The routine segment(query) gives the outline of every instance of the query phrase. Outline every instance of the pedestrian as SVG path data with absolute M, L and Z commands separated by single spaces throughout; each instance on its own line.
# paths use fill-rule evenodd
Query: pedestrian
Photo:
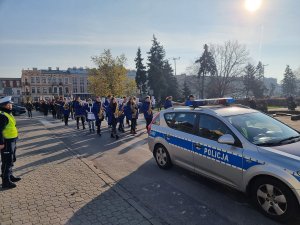
M 89 129 L 90 133 L 95 132 L 95 116 L 92 110 L 93 108 L 93 103 L 92 99 L 88 99 L 88 103 L 86 105 L 87 120 L 89 127 Z
M 28 114 L 29 119 L 30 118 L 32 118 L 32 116 L 33 104 L 29 101 L 28 100 L 25 106 Z
M 80 97 L 77 97 L 75 102 L 74 103 L 75 118 L 76 118 L 77 129 L 79 129 L 79 122 L 81 119 L 83 130 L 85 129 L 85 116 L 86 118 L 85 113 L 86 115 L 85 110 L 85 105 L 83 101 L 81 101 Z
M 11 96 L 8 96 L 0 99 L 0 140 L 1 162 L 1 166 L 2 188 L 6 189 L 15 188 L 16 186 L 15 182 L 21 181 L 22 178 L 14 177 L 12 173 L 13 164 L 16 160 L 16 143 L 18 136 L 18 131 L 16 125 L 16 121 L 12 114 L 12 105 Z
M 66 126 L 68 126 L 68 122 L 70 113 L 70 106 L 68 102 L 66 100 L 63 107 L 63 115 L 64 115 L 63 117 L 65 125 Z
M 164 108 L 167 109 L 173 107 L 172 96 L 168 96 L 168 98 L 167 96 L 164 104 Z
M 118 121 L 119 111 L 117 100 L 115 97 L 112 97 L 108 108 L 111 113 L 111 119 L 110 123 L 112 127 L 111 134 L 111 138 L 116 138 L 118 141 L 119 137 L 117 133 L 117 129 L 116 129 Z
M 256 97 L 252 97 L 249 101 L 249 104 L 250 108 L 255 109 L 257 108 L 257 104 L 255 98 Z
M 105 111 L 105 116 L 108 123 L 108 126 L 111 127 L 111 115 L 112 117 L 109 107 L 112 97 L 111 95 L 108 95 L 106 99 L 105 100 L 104 105 L 103 103 Z
M 118 130 L 123 133 L 125 133 L 124 125 L 125 113 L 126 102 L 127 100 L 126 96 L 124 96 L 121 104 L 119 104 L 119 126 Z
M 95 124 L 97 128 L 97 133 L 100 137 L 101 135 L 101 124 L 104 119 L 104 110 L 102 106 L 101 98 L 98 96 L 97 95 L 96 100 L 93 105 L 92 112 L 94 113 L 95 119 Z
M 151 101 L 150 96 L 147 96 L 144 101 L 142 107 L 142 111 L 144 115 L 144 117 L 146 121 L 146 129 L 148 132 L 148 127 L 150 124 L 153 118 L 153 113 L 152 109 L 153 110 Z
M 128 103 L 131 115 L 131 132 L 129 133 L 134 134 L 136 134 L 136 129 L 138 114 L 138 107 L 135 101 L 135 97 L 131 97 Z
M 42 107 L 44 115 L 44 117 L 47 117 L 48 116 L 49 106 L 47 102 L 43 100 L 42 103 Z
M 194 105 L 194 101 L 195 99 L 194 95 L 189 95 L 189 98 L 186 100 L 185 105 L 186 106 L 193 106 Z

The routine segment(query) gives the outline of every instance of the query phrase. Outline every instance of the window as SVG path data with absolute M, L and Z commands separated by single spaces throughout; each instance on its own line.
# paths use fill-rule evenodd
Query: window
M 46 83 L 46 77 L 42 77 L 42 83 Z
M 62 84 L 62 78 L 59 78 L 58 80 L 59 84 Z
M 50 77 L 48 77 L 48 83 L 51 83 L 52 78 Z
M 231 134 L 233 137 L 234 135 L 233 134 L 225 124 L 221 121 L 216 118 L 213 117 L 208 115 L 201 114 L 200 117 L 199 124 L 199 128 L 198 135 L 201 137 L 216 141 L 223 135 L 226 134 Z
M 17 87 L 20 87 L 20 81 L 17 81 Z
M 53 77 L 52 81 L 53 79 L 53 83 L 56 83 L 56 77 Z
M 83 93 L 84 93 L 84 86 L 80 85 L 80 92 Z
M 35 87 L 32 87 L 32 93 L 35 94 Z
M 47 88 L 45 87 L 43 87 L 43 93 L 46 94 L 47 94 Z
M 69 88 L 67 87 L 65 87 L 65 93 L 68 94 L 69 92 Z
M 55 93 L 56 95 L 57 91 L 57 87 L 54 87 L 53 89 L 53 93 Z
M 66 85 L 67 83 L 68 85 L 68 78 L 66 78 L 64 80 Z
M 52 87 L 49 87 L 48 90 L 49 94 L 53 93 L 52 92 Z
M 63 91 L 62 87 L 59 87 L 59 95 L 63 95 Z
M 40 87 L 37 87 L 37 93 L 40 93 Z
M 20 95 L 20 90 L 17 90 L 17 95 Z
M 73 93 L 77 93 L 77 87 L 73 87 Z
M 168 126 L 172 128 L 183 132 L 190 133 L 194 133 L 195 122 L 196 120 L 197 115 L 194 113 L 184 112 L 180 112 L 182 113 L 169 113 L 165 114 L 165 119 Z
M 35 77 L 31 77 L 31 83 L 35 83 Z
M 36 77 L 36 83 L 40 83 L 40 77 Z

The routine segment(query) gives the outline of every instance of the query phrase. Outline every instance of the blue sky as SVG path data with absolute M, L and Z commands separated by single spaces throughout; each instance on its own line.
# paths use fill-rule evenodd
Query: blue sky
M 21 77 L 21 69 L 36 67 L 40 69 L 57 66 L 63 69 L 75 66 L 92 67 L 91 56 L 100 55 L 104 49 L 111 49 L 114 55 L 125 54 L 128 60 L 127 67 L 134 70 L 134 60 L 138 46 L 142 48 L 143 58 L 147 58 L 146 52 L 150 50 L 153 33 L 165 48 L 167 58 L 182 57 L 177 63 L 177 74 L 186 72 L 188 67 L 202 54 L 204 43 L 222 43 L 227 40 L 237 40 L 242 44 L 246 44 L 253 62 L 261 60 L 268 65 L 265 72 L 267 77 L 275 77 L 281 80 L 287 63 L 295 70 L 300 67 L 300 0 L 262 0 L 262 6 L 256 13 L 250 13 L 244 9 L 244 0 L 125 0 L 30 0 L 23 1 L 17 0 L 0 0 L 0 77 Z

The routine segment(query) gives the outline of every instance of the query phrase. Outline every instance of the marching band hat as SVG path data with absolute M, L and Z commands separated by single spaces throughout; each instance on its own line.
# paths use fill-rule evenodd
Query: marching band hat
M 13 104 L 12 99 L 12 97 L 11 96 L 7 96 L 0 99 L 0 105 L 4 105 L 9 103 Z

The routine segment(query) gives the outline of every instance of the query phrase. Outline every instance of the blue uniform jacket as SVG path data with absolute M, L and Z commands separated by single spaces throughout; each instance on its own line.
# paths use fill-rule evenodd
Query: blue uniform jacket
M 153 114 L 150 114 L 149 116 L 148 109 L 149 111 L 150 102 L 143 102 L 141 109 L 142 113 L 143 111 L 144 117 L 145 119 L 152 118 L 153 118 Z
M 172 107 L 173 105 L 171 100 L 166 100 L 164 104 L 164 108 L 167 109 Z
M 85 105 L 79 105 L 81 104 L 77 101 L 75 101 L 74 104 L 75 116 L 85 116 L 86 114 L 85 109 L 86 111 Z
M 96 102 L 98 101 L 94 102 L 92 109 L 93 114 L 94 113 L 96 121 L 97 122 L 100 120 L 99 115 L 99 114 L 101 107 L 102 103 L 100 102 Z
M 193 105 L 193 101 L 187 100 L 186 99 L 185 106 L 192 106 Z

